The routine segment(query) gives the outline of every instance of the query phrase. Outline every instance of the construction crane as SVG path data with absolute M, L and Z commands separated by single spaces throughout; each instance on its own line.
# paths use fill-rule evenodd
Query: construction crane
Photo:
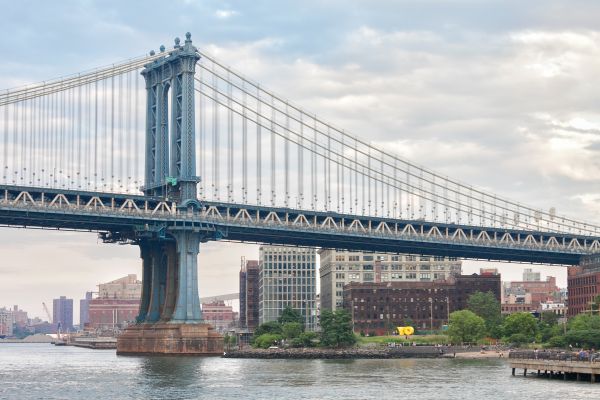
M 52 320 L 52 318 L 46 305 L 45 302 L 42 302 L 43 308 L 48 318 L 48 322 L 50 323 L 54 322 Z

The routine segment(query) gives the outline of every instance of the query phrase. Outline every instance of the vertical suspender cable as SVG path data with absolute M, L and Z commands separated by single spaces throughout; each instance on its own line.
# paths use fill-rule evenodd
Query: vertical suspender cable
M 232 95 L 233 85 L 231 84 L 229 71 L 227 71 L 227 81 L 225 82 L 227 86 L 227 156 L 227 196 L 228 202 L 233 202 L 232 194 L 233 196 L 233 122 L 232 99 Z
M 98 80 L 95 80 L 95 84 L 94 97 L 95 95 L 94 104 L 94 142 L 93 149 L 94 153 L 93 160 L 93 169 L 94 189 L 98 191 L 98 129 Z
M 243 203 L 247 204 L 248 200 L 247 196 L 248 192 L 248 149 L 247 126 L 246 108 L 247 106 L 247 98 L 245 89 L 243 87 L 242 100 L 243 107 L 242 120 L 242 133 L 243 155 L 242 153 L 243 161 L 242 173 L 243 177 L 242 188 Z M 242 88 L 244 84 L 244 81 L 242 81 Z
M 139 176 L 140 166 L 140 145 L 139 122 L 139 81 L 140 81 L 137 69 L 132 73 L 134 73 L 135 88 L 134 97 L 134 133 L 135 146 L 134 157 L 134 180 L 135 192 L 139 191 L 140 174 Z
M 257 205 L 262 205 L 262 143 L 261 106 L 262 100 L 261 102 L 260 95 L 261 91 L 257 87 L 257 100 L 256 133 L 257 149 L 256 147 L 257 155 L 257 163 L 256 161 L 257 169 L 256 173 L 257 175 Z
M 303 154 L 304 140 L 304 130 L 303 113 L 301 112 L 299 117 L 300 119 L 300 131 L 299 146 L 297 146 L 298 152 L 298 174 L 297 181 L 298 185 L 297 192 L 297 208 L 302 210 L 303 206 L 304 188 L 303 186 L 304 182 L 304 158 Z
M 274 101 L 274 97 L 270 95 L 271 105 L 271 122 L 270 126 L 271 134 L 271 144 L 270 148 L 271 152 L 271 205 L 275 207 L 276 197 L 276 178 L 275 173 L 276 151 L 276 144 L 275 123 L 276 113 L 275 115 Z
M 114 74 L 111 78 L 111 121 L 110 144 L 110 190 L 114 192 L 114 176 L 115 178 L 114 157 L 115 150 L 114 143 L 114 134 L 115 122 L 114 113 L 115 109 L 114 104 L 115 91 L 114 78 Z
M 218 200 L 219 194 L 219 151 L 218 119 L 217 82 L 217 78 L 214 73 L 214 69 L 215 65 L 213 63 L 213 125 L 212 123 L 213 142 L 213 200 Z
M 288 105 L 286 101 L 285 110 L 285 121 L 284 144 L 284 165 L 285 169 L 284 178 L 285 182 L 284 183 L 285 196 L 284 201 L 284 206 L 287 208 L 289 205 L 289 200 L 290 196 L 289 191 L 289 141 L 288 139 L 290 126 L 290 122 Z

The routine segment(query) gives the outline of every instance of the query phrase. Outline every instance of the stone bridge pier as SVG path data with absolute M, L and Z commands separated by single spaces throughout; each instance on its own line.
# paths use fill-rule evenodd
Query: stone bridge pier
M 218 355 L 223 353 L 223 343 L 222 336 L 215 332 L 212 326 L 203 322 L 198 293 L 198 257 L 201 233 L 183 230 L 171 232 L 163 239 L 149 239 L 140 241 L 140 251 L 143 264 L 142 285 L 142 295 L 137 323 L 129 327 L 117 339 L 117 354 L 176 354 L 199 355 Z

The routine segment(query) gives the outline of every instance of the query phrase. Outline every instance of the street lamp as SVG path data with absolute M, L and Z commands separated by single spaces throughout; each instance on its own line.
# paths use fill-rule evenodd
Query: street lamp
M 430 304 L 430 332 L 433 332 L 433 300 L 430 296 L 429 300 Z

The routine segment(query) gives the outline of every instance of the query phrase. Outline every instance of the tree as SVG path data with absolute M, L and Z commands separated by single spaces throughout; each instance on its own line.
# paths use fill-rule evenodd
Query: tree
M 270 321 L 262 324 L 257 327 L 254 333 L 255 338 L 260 336 L 264 334 L 277 334 L 281 335 L 282 333 L 282 327 L 280 323 L 276 321 Z
M 460 311 L 456 311 L 450 314 L 448 333 L 452 342 L 456 343 L 475 342 L 484 337 L 486 329 L 484 319 L 469 310 L 462 310 Z
M 596 315 L 580 314 L 569 320 L 568 325 L 569 330 L 577 331 L 584 330 L 600 330 L 600 316 Z
M 484 319 L 488 336 L 495 336 L 498 331 L 496 328 L 501 324 L 501 307 L 499 302 L 493 292 L 490 291 L 486 292 L 477 291 L 470 295 L 467 301 L 467 309 Z
M 524 312 L 519 312 L 507 316 L 503 325 L 504 335 L 509 338 L 513 335 L 518 334 L 524 335 L 528 342 L 531 342 L 535 337 L 538 329 L 537 320 L 532 314 Z M 520 336 L 519 338 L 519 342 L 524 342 Z
M 282 336 L 286 339 L 293 339 L 298 337 L 303 333 L 304 329 L 303 325 L 301 323 L 297 322 L 287 322 L 282 325 Z
M 284 324 L 290 322 L 294 322 L 302 324 L 304 323 L 304 319 L 299 311 L 294 309 L 288 305 L 282 311 L 278 319 L 279 324 Z
M 265 349 L 277 344 L 282 340 L 282 336 L 278 334 L 272 334 L 266 333 L 268 334 L 263 334 L 255 338 L 253 345 L 256 347 Z
M 540 322 L 541 322 L 549 326 L 553 326 L 558 324 L 558 322 L 559 316 L 555 313 L 551 311 L 543 311 L 540 315 Z
M 345 310 L 337 310 L 333 312 L 328 310 L 323 310 L 320 317 L 321 333 L 321 345 L 328 347 L 340 347 L 353 345 L 356 341 L 352 328 L 352 319 L 350 313 Z

